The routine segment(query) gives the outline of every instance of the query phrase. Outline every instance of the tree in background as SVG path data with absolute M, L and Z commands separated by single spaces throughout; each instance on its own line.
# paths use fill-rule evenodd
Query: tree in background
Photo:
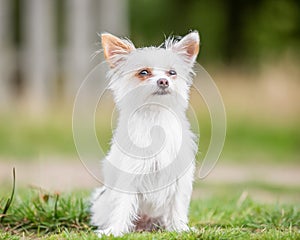
M 158 0 L 130 0 L 130 23 L 132 38 L 139 46 L 151 44 L 158 45 L 163 41 L 162 35 L 178 34 L 182 35 L 191 29 L 196 29 L 200 31 L 202 48 L 200 61 L 210 62 L 212 61 L 221 62 L 226 64 L 245 63 L 257 63 L 263 60 L 267 57 L 279 57 L 283 53 L 290 50 L 299 55 L 300 39 L 300 2 L 296 0 L 273 0 L 231 0 L 227 1 L 219 0 L 206 1 L 200 0 L 166 0 L 162 1 Z

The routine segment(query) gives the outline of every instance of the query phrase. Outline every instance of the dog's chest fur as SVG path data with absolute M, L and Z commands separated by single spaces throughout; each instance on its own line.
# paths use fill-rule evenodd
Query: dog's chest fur
M 135 174 L 140 173 L 146 174 L 152 172 L 156 172 L 166 167 L 172 163 L 182 149 L 185 133 L 188 129 L 188 123 L 178 118 L 178 114 L 169 109 L 158 106 L 152 106 L 142 108 L 129 116 L 120 116 L 119 123 L 114 135 L 114 140 L 108 160 L 113 162 L 117 166 L 122 168 L 123 170 L 131 172 Z M 123 143 L 119 145 L 118 140 Z
M 154 165 L 154 161 L 156 166 L 154 170 L 157 171 L 163 167 L 167 166 L 176 156 L 178 152 L 181 145 L 182 137 L 182 125 L 180 121 L 176 116 L 171 110 L 158 107 L 154 108 L 156 109 L 146 109 L 136 113 L 128 123 L 129 136 L 133 144 L 145 150 L 141 155 L 145 158 L 145 163 L 148 160 L 153 160 L 148 162 Z

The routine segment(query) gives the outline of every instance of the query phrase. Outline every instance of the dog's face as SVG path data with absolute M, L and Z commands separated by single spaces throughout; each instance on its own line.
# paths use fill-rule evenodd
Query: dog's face
M 179 96 L 187 102 L 189 89 L 192 82 L 192 78 L 193 72 L 192 68 L 199 51 L 199 36 L 197 32 L 191 32 L 179 41 L 175 41 L 171 39 L 166 40 L 164 44 L 164 48 L 160 47 L 149 47 L 136 49 L 130 41 L 120 39 L 110 34 L 102 34 L 102 44 L 104 51 L 104 55 L 111 68 L 108 74 L 110 81 L 110 87 L 113 91 L 117 105 L 128 93 L 133 93 L 131 99 L 132 105 L 135 101 L 141 103 L 155 99 L 157 101 L 174 100 L 174 104 Z

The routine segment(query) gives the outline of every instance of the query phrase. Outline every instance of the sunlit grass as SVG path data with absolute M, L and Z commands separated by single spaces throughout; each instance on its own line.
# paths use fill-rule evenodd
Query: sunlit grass
M 300 236 L 300 214 L 299 209 L 300 205 L 266 204 L 259 203 L 244 195 L 239 192 L 234 193 L 234 187 L 225 195 L 192 200 L 190 211 L 190 226 L 195 227 L 197 231 L 186 233 L 163 232 L 149 233 L 140 233 L 128 234 L 120 238 L 115 238 L 111 236 L 105 237 L 102 239 L 298 239 Z M 23 189 L 17 196 L 0 226 L 0 239 L 20 239 L 24 236 L 29 239 L 97 239 L 97 237 L 93 232 L 93 228 L 89 223 L 89 207 L 88 194 L 77 192 L 70 194 L 48 193 L 44 191 Z M 0 207 L 0 211 L 4 202 L 4 198 L 1 196 Z
M 256 201 L 245 191 L 245 187 L 238 183 L 232 184 L 211 184 L 203 182 L 197 182 L 194 186 L 194 193 L 190 207 L 190 226 L 195 229 L 190 232 L 179 233 L 162 231 L 150 233 L 131 233 L 118 238 L 111 236 L 104 236 L 103 239 L 300 239 L 300 205 L 298 201 L 287 203 L 274 202 L 267 204 L 260 201 Z M 70 193 L 49 192 L 38 188 L 26 188 L 18 189 L 14 192 L 14 180 L 10 191 L 8 186 L 0 189 L 0 239 L 92 239 L 98 239 L 94 232 L 95 228 L 90 225 L 89 199 L 90 191 L 74 191 Z M 277 186 L 249 182 L 246 187 L 258 189 L 273 193 L 289 196 L 299 195 L 299 187 L 291 187 Z M 7 209 L 8 199 L 14 199 Z
M 227 154 L 233 158 L 242 161 L 244 157 L 247 160 L 251 159 L 255 162 L 260 162 L 265 159 L 277 162 L 285 162 L 289 161 L 300 162 L 300 128 L 298 124 L 292 125 L 287 125 L 275 126 L 271 124 L 252 122 L 242 119 L 239 121 L 235 120 L 229 121 L 225 148 L 224 149 L 224 154 Z

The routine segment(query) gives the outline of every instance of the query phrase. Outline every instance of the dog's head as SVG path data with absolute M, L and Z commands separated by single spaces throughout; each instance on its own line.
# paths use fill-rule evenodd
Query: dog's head
M 123 98 L 130 95 L 131 103 L 137 102 L 141 103 L 154 100 L 160 102 L 172 102 L 176 105 L 176 100 L 179 96 L 186 102 L 188 102 L 189 89 L 192 82 L 193 70 L 193 66 L 199 51 L 199 36 L 198 32 L 194 31 L 185 36 L 180 40 L 173 38 L 169 38 L 159 47 L 155 47 L 135 48 L 132 42 L 126 39 L 121 39 L 113 35 L 106 33 L 101 35 L 105 58 L 110 66 L 110 70 L 108 74 L 110 81 L 110 89 L 112 89 L 117 104 L 121 102 Z

